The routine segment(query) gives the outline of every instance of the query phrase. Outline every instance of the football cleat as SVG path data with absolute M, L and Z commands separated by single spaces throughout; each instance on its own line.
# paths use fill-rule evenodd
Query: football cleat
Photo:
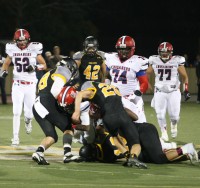
M 32 126 L 31 122 L 32 120 L 28 118 L 25 118 L 25 129 L 27 134 L 30 134 L 32 131 Z
M 177 136 L 177 131 L 178 133 L 177 128 L 177 124 L 173 125 L 171 123 L 171 136 L 172 138 L 176 138 Z
M 11 143 L 12 141 L 11 146 L 19 146 L 20 140 L 19 142 L 19 138 L 12 138 L 11 141 Z
M 144 163 L 138 160 L 138 158 L 136 156 L 132 157 L 134 156 L 130 156 L 124 164 L 125 167 L 136 167 L 140 169 L 147 169 L 147 165 Z
M 164 141 L 169 141 L 169 138 L 166 130 L 162 131 L 161 135 L 161 139 Z
M 63 158 L 63 162 L 65 163 L 74 162 L 79 162 L 83 161 L 81 157 L 77 155 L 74 155 L 70 152 L 69 152 L 65 154 Z
M 184 151 L 188 153 L 187 154 L 192 164 L 193 163 L 198 162 L 199 161 L 198 154 L 195 148 L 193 143 L 189 143 L 183 146 L 182 147 L 182 151 L 184 146 L 185 148 L 183 149 L 187 149 Z
M 162 147 L 162 151 L 163 150 L 176 149 L 177 148 L 177 144 L 174 142 L 164 142 L 163 139 L 160 138 L 160 142 Z
M 44 154 L 40 152 L 41 153 L 38 152 L 36 152 L 32 154 L 32 160 L 38 163 L 38 165 L 48 165 L 51 164 L 47 162 L 44 157 Z

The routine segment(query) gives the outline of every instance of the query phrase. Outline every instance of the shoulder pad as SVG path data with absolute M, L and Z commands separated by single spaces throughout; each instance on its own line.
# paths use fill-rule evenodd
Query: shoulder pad
M 97 54 L 103 58 L 104 60 L 105 58 L 105 52 L 101 51 L 97 51 Z
M 16 50 L 17 46 L 16 47 L 16 43 L 7 43 L 5 47 L 5 51 L 8 56 L 12 57 L 12 54 L 13 50 Z
M 176 60 L 178 63 L 179 64 L 186 62 L 185 61 L 185 57 L 177 55 L 172 57 L 172 58 Z
M 31 42 L 28 47 L 28 48 L 32 48 L 30 49 L 34 51 L 38 54 L 41 54 L 43 50 L 43 46 L 42 43 L 36 42 Z
M 76 60 L 80 60 L 84 54 L 84 52 L 83 51 L 79 51 L 77 52 L 73 55 L 73 59 Z

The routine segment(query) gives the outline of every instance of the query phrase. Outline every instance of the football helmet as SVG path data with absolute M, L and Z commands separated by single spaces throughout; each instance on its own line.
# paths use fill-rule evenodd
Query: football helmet
M 24 29 L 18 29 L 14 34 L 14 40 L 19 48 L 22 50 L 26 48 L 28 45 L 30 41 L 30 35 L 28 31 Z
M 117 41 L 116 46 L 115 46 L 118 53 L 118 55 L 120 59 L 120 60 L 124 61 L 128 59 L 132 56 L 134 55 L 135 49 L 135 42 L 133 38 L 129 36 L 121 36 Z
M 77 92 L 73 87 L 69 86 L 64 86 L 59 94 L 57 98 L 58 105 L 66 112 L 70 114 L 72 114 L 74 111 L 74 105 L 75 99 Z
M 97 51 L 99 47 L 99 45 L 98 40 L 93 36 L 88 36 L 83 43 L 83 51 L 87 54 L 92 56 L 95 55 L 95 54 Z
M 72 75 L 70 79 L 67 83 L 69 85 L 73 85 L 78 81 L 79 77 L 79 72 L 78 67 L 74 59 L 73 59 L 69 57 L 65 57 L 55 65 L 60 66 L 66 67 L 71 71 Z
M 92 144 L 88 144 L 83 146 L 82 146 L 79 151 L 79 156 L 83 158 L 84 160 L 89 162 L 90 161 L 94 161 L 98 159 L 96 159 L 97 157 L 97 151 L 98 153 L 96 145 Z
M 167 61 L 171 59 L 173 52 L 173 47 L 171 43 L 167 42 L 163 42 L 159 45 L 158 49 L 158 53 L 161 59 L 166 62 Z

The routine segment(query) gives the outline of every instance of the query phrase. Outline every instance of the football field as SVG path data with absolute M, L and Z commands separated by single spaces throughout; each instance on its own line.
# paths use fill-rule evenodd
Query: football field
M 146 187 L 151 188 L 165 188 L 200 187 L 200 164 L 191 164 L 189 161 L 180 163 L 159 165 L 151 164 L 147 164 L 149 169 L 126 168 L 122 166 L 123 161 L 120 161 L 114 164 L 92 163 L 74 163 L 64 164 L 62 161 L 63 154 L 62 143 L 62 134 L 58 129 L 59 138 L 58 142 L 53 147 L 46 151 L 46 158 L 51 164 L 47 166 L 40 166 L 31 160 L 31 156 L 44 136 L 40 128 L 34 119 L 33 122 L 33 131 L 29 136 L 25 132 L 23 117 L 21 118 L 20 141 L 20 146 L 15 148 L 11 147 L 12 129 L 12 104 L 8 105 L 0 105 L 0 188 L 14 187 L 17 188 L 40 188 L 65 187 L 73 188 L 77 187 L 86 188 L 90 187 L 92 188 L 109 187 L 113 188 L 118 187 L 122 188 L 125 187 L 142 188 Z M 200 150 L 200 105 L 193 102 L 182 102 L 180 120 L 178 130 L 178 137 L 170 141 L 175 141 L 179 145 L 191 142 L 193 142 L 198 150 Z M 154 110 L 150 106 L 150 102 L 145 102 L 145 111 L 148 122 L 155 124 L 158 128 Z M 73 143 L 73 152 L 77 153 L 80 146 L 81 145 Z

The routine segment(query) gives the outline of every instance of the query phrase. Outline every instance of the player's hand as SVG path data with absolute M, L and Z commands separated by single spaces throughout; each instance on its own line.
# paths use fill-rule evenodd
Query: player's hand
M 2 71 L 0 71 L 0 77 L 2 78 L 6 78 L 7 74 L 8 76 L 8 71 L 4 70 Z
M 189 100 L 191 97 L 190 93 L 189 92 L 185 90 L 183 93 L 185 99 L 183 100 L 185 101 Z
M 127 97 L 127 99 L 128 99 L 135 104 L 137 104 L 140 99 L 141 99 L 142 93 L 138 90 L 137 90 L 132 94 Z
M 34 65 L 29 65 L 26 69 L 27 72 L 30 73 L 34 72 L 36 68 L 36 66 Z
M 142 96 L 142 92 L 139 90 L 135 90 L 134 94 L 137 96 L 141 97 Z

